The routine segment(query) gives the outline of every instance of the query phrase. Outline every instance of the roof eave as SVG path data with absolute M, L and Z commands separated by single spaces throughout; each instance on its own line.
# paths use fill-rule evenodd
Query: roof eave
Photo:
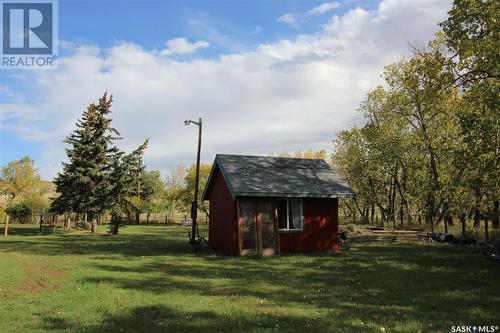
M 215 159 L 208 179 L 207 180 L 205 188 L 203 192 L 202 199 L 202 201 L 209 200 L 208 197 L 208 190 L 210 187 L 214 177 L 215 177 L 215 173 L 217 166 L 222 175 L 228 189 L 234 201 L 236 198 L 235 192 L 225 171 L 223 166 L 222 165 L 219 160 L 219 154 L 217 154 Z
M 237 197 L 262 197 L 285 198 L 355 198 L 355 193 L 333 193 L 329 194 L 319 193 L 321 194 L 315 193 L 294 193 L 264 192 L 236 192 L 235 195 Z

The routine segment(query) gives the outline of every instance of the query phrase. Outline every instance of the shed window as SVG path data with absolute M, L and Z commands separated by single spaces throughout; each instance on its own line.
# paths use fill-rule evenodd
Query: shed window
M 279 229 L 282 230 L 303 230 L 303 211 L 302 200 L 298 199 L 282 199 L 277 202 L 278 219 Z

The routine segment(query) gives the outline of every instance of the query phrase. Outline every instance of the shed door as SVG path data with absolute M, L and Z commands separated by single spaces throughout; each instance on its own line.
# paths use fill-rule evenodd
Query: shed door
M 253 255 L 257 254 L 257 239 L 256 216 L 256 211 L 254 202 L 243 201 L 239 203 L 239 220 L 240 252 L 243 255 Z
M 257 254 L 264 255 L 272 255 L 278 252 L 278 242 L 277 223 L 275 211 L 275 203 L 271 201 L 245 200 L 239 202 L 239 221 L 240 251 L 241 255 L 253 255 Z
M 272 202 L 260 202 L 258 205 L 258 213 L 257 220 L 259 228 L 259 244 L 260 246 L 259 253 L 263 255 L 272 255 L 276 253 L 277 245 L 277 221 L 275 217 L 275 204 Z

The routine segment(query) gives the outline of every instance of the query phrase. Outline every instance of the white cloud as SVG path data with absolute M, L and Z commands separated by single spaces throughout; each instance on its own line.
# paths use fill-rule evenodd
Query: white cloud
M 324 3 L 315 7 L 308 11 L 309 14 L 316 15 L 321 15 L 325 13 L 334 9 L 338 8 L 341 5 L 337 2 L 327 2 L 329 3 Z
M 208 42 L 203 40 L 192 43 L 190 43 L 187 39 L 183 37 L 173 39 L 169 40 L 166 43 L 167 48 L 160 52 L 161 55 L 166 56 L 177 54 L 190 54 L 195 52 L 201 49 L 207 48 L 211 45 Z
M 384 0 L 376 10 L 353 9 L 341 16 L 333 16 L 320 32 L 274 43 L 262 44 L 249 52 L 235 52 L 213 60 L 195 59 L 183 61 L 161 56 L 158 52 L 146 50 L 135 44 L 123 43 L 103 50 L 93 46 L 76 46 L 70 56 L 60 58 L 59 69 L 52 71 L 31 71 L 27 80 L 37 92 L 38 102 L 33 102 L 28 98 L 13 105 L 1 104 L 3 126 L 8 126 L 22 136 L 39 141 L 47 147 L 40 165 L 44 177 L 52 177 L 60 167 L 60 162 L 64 155 L 62 140 L 72 129 L 76 120 L 88 104 L 94 101 L 106 90 L 114 95 L 113 114 L 114 124 L 121 132 L 124 138 L 120 143 L 121 148 L 131 149 L 150 137 L 150 146 L 144 155 L 148 167 L 164 171 L 195 161 L 196 135 L 195 127 L 185 127 L 183 122 L 186 118 L 195 119 L 202 116 L 204 123 L 202 157 L 205 162 L 212 161 L 216 153 L 241 153 L 264 154 L 272 152 L 312 149 L 331 149 L 335 131 L 351 126 L 357 117 L 355 110 L 368 90 L 380 84 L 383 67 L 408 53 L 408 41 L 428 41 L 438 28 L 437 23 L 444 19 L 450 3 L 438 0 L 423 0 L 407 2 Z
M 298 20 L 296 15 L 291 13 L 287 13 L 279 17 L 277 21 L 283 23 L 284 23 L 296 28 L 298 27 Z
M 312 9 L 304 13 L 297 14 L 291 13 L 287 13 L 279 17 L 277 21 L 287 24 L 294 28 L 298 29 L 301 25 L 298 23 L 303 23 L 308 20 L 308 16 L 313 15 L 321 15 L 339 7 L 341 3 L 335 2 L 327 2 L 312 8 Z

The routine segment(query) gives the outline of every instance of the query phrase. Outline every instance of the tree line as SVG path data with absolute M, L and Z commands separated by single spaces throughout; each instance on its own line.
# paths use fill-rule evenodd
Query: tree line
M 495 1 L 455 1 L 447 19 L 439 25 L 443 28 L 426 47 L 411 46 L 412 55 L 385 67 L 383 77 L 385 84 L 370 91 L 358 108 L 363 120 L 363 125 L 339 132 L 334 142 L 335 150 L 333 161 L 336 168 L 357 193 L 356 200 L 343 202 L 348 214 L 361 216 L 365 220 L 374 220 L 374 214 L 380 211 L 383 220 L 403 225 L 404 221 L 426 223 L 434 230 L 435 225 L 443 222 L 445 229 L 458 218 L 465 238 L 467 221 L 471 221 L 476 228 L 483 220 L 488 239 L 488 222 L 492 221 L 493 228 L 499 228 L 500 171 L 500 123 L 499 92 L 500 46 L 499 3 Z
M 26 223 L 33 220 L 34 215 L 47 210 L 50 205 L 50 197 L 55 194 L 52 182 L 42 180 L 40 176 L 33 160 L 30 157 L 26 156 L 19 160 L 10 162 L 0 170 L 0 220 L 5 220 L 7 214 L 13 218 L 21 222 Z
M 189 212 L 193 196 L 195 166 L 180 167 L 171 175 L 163 180 L 159 170 L 147 170 L 143 160 L 143 156 L 148 144 L 148 140 L 129 153 L 119 150 L 115 142 L 121 139 L 119 131 L 112 127 L 111 109 L 112 97 L 105 93 L 97 102 L 90 104 L 76 124 L 76 128 L 65 138 L 67 161 L 62 163 L 64 168 L 55 178 L 53 182 L 43 181 L 32 159 L 27 156 L 19 160 L 11 162 L 2 168 L 0 174 L 0 219 L 5 220 L 7 215 L 17 221 L 23 223 L 34 222 L 33 215 L 51 212 L 63 216 L 66 220 L 76 215 L 77 223 L 89 226 L 92 233 L 96 231 L 97 220 L 106 215 L 111 215 L 110 232 L 117 234 L 120 226 L 133 223 L 140 224 L 140 214 L 147 213 L 147 222 L 151 213 L 167 212 L 166 222 L 176 212 Z M 202 164 L 200 170 L 200 187 L 204 186 L 211 168 L 211 164 Z M 208 207 L 202 208 L 208 215 Z

